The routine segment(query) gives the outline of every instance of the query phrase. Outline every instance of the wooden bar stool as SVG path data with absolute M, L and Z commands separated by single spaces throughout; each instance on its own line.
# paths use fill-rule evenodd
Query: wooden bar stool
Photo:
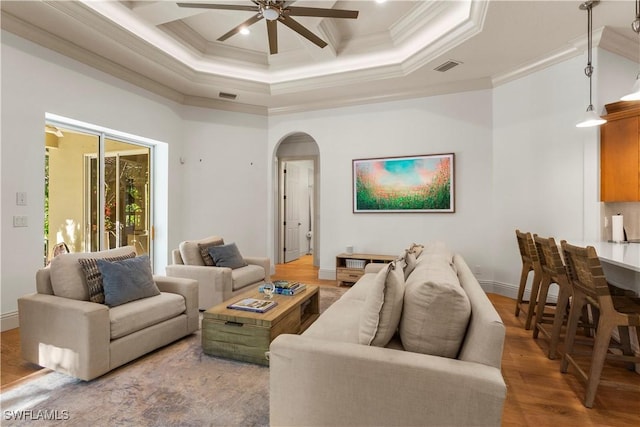
M 540 288 L 533 332 L 533 338 L 537 338 L 540 331 L 549 341 L 549 359 L 555 359 L 558 354 L 558 345 L 562 328 L 569 317 L 569 299 L 571 295 L 571 285 L 567 276 L 567 271 L 558 245 L 553 237 L 543 238 L 534 233 L 533 237 L 542 269 L 542 278 L 540 282 Z M 588 305 L 585 305 L 582 310 L 582 315 L 578 328 L 584 328 L 584 336 L 592 337 L 595 330 L 595 323 L 589 321 L 589 312 L 596 316 L 598 312 Z M 545 307 L 555 305 L 546 302 L 550 286 L 555 283 L 558 287 L 558 298 L 553 313 L 545 313 Z M 551 331 L 547 330 L 543 325 L 552 324 Z
M 526 315 L 525 324 L 526 331 L 530 329 L 536 306 L 540 283 L 542 276 L 542 269 L 539 260 L 535 244 L 531 233 L 516 230 L 516 235 L 519 249 L 522 261 L 522 268 L 517 296 L 515 311 L 515 315 L 517 318 L 522 310 Z M 530 296 L 528 301 L 524 299 L 524 294 L 529 274 L 532 270 L 534 272 Z
M 562 328 L 568 318 L 569 304 L 571 289 L 565 265 L 558 245 L 553 237 L 544 238 L 535 234 L 533 236 L 542 270 L 542 274 L 532 338 L 537 339 L 540 332 L 550 341 L 549 347 L 548 358 L 554 360 L 557 356 L 557 349 Z M 582 315 L 579 327 L 584 328 L 585 336 L 592 336 L 595 325 L 590 323 L 586 305 L 582 311 Z M 549 288 L 554 283 L 558 286 L 559 290 L 556 304 L 551 304 L 547 302 Z M 545 307 L 556 305 L 553 313 L 545 313 Z M 550 331 L 544 327 L 544 323 L 553 325 Z
M 569 316 L 565 341 L 565 352 L 561 364 L 561 372 L 566 373 L 570 363 L 586 384 L 584 405 L 589 408 L 593 406 L 597 389 L 600 384 L 640 392 L 640 384 L 631 384 L 602 380 L 601 376 L 606 359 L 628 362 L 640 363 L 640 356 L 634 356 L 630 345 L 629 326 L 634 326 L 640 342 L 640 299 L 626 296 L 616 296 L 612 297 L 598 257 L 594 247 L 576 247 L 564 241 L 561 243 L 567 269 L 567 275 L 572 288 L 573 298 Z M 599 316 L 593 350 L 591 354 L 591 364 L 588 375 L 580 368 L 575 359 L 574 342 L 581 310 L 586 303 L 590 303 L 599 309 Z M 610 353 L 612 330 L 618 327 L 623 355 Z
M 538 305 L 536 309 L 535 324 L 533 331 L 533 338 L 537 338 L 540 331 L 550 342 L 548 357 L 550 359 L 555 359 L 557 355 L 557 347 L 559 340 L 561 329 L 566 317 L 571 290 L 567 275 L 565 266 L 559 251 L 557 243 L 553 237 L 547 238 L 543 238 L 537 235 L 533 236 L 542 269 L 542 275 L 538 300 Z M 553 283 L 557 284 L 559 288 L 558 297 L 552 320 L 546 319 L 544 312 L 549 289 Z M 551 332 L 543 327 L 543 323 L 552 323 Z

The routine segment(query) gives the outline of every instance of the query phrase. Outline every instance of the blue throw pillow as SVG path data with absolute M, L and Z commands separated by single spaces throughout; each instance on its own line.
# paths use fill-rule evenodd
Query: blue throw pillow
M 112 307 L 124 304 L 128 302 L 161 294 L 153 279 L 149 257 L 145 255 L 139 257 L 118 261 L 111 262 L 103 259 L 95 259 L 101 273 L 103 282 L 105 304 Z
M 209 253 L 217 267 L 227 267 L 233 269 L 239 268 L 249 265 L 244 260 L 239 251 L 235 243 L 209 247 Z

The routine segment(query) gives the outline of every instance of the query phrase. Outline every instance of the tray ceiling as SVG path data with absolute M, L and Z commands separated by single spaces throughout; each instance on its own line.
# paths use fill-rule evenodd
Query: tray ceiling
M 248 35 L 237 34 L 223 42 L 216 41 L 220 36 L 252 16 L 253 12 L 181 8 L 169 1 L 2 1 L 2 28 L 180 103 L 261 114 L 272 114 L 493 87 L 501 83 L 583 52 L 586 39 L 586 16 L 575 1 L 386 1 L 316 1 L 298 0 L 296 6 L 358 10 L 358 19 L 299 17 L 295 19 L 329 43 L 323 50 L 283 25 L 278 26 L 279 53 L 270 56 L 264 19 L 252 25 Z M 629 27 L 636 14 L 633 1 L 603 1 L 594 10 L 595 37 L 602 47 L 637 61 L 639 40 Z M 252 5 L 250 0 L 236 1 L 212 0 L 208 3 Z M 434 70 L 451 59 L 459 64 L 444 72 Z

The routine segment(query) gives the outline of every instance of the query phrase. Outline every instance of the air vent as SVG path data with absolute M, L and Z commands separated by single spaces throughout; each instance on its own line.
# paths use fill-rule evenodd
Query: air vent
M 219 92 L 219 97 L 222 98 L 231 100 L 235 100 L 237 98 L 237 94 L 228 93 L 224 92 Z
M 444 63 L 433 69 L 440 72 L 445 72 L 453 68 L 462 63 L 463 62 L 453 60 L 449 60 Z

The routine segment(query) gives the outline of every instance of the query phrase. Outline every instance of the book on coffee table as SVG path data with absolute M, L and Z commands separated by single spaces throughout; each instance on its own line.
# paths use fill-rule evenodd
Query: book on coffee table
M 294 289 L 302 285 L 300 282 L 294 281 L 280 280 L 276 280 L 272 282 L 273 284 L 276 288 L 287 289 Z
M 287 288 L 275 287 L 273 294 L 293 296 L 305 290 L 307 285 L 303 284 L 299 284 L 295 287 L 291 288 Z M 260 293 L 264 293 L 264 285 L 262 285 L 258 288 Z
M 277 305 L 277 301 L 262 299 L 251 298 L 247 298 L 228 305 L 227 308 L 247 311 L 254 312 L 263 313 L 273 308 Z

